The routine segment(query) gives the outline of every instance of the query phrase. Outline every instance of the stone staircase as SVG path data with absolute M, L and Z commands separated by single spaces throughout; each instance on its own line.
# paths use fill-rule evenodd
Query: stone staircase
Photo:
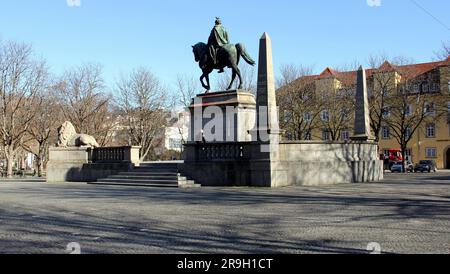
M 95 185 L 124 186 L 153 187 L 188 188 L 199 187 L 201 186 L 193 181 L 183 176 L 178 173 L 177 162 L 163 162 L 157 163 L 144 163 L 130 171 L 126 172 L 122 172 L 117 175 L 110 176 L 104 179 L 100 179 L 95 182 L 88 183 Z

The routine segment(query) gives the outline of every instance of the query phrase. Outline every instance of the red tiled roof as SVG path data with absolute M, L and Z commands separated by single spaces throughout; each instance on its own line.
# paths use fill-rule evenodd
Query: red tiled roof
M 386 61 L 380 66 L 379 71 L 386 72 L 393 71 L 397 69 L 398 68 L 390 63 L 391 62 Z
M 405 76 L 409 78 L 414 78 L 418 76 L 426 73 L 441 66 L 450 66 L 450 57 L 445 60 L 441 61 L 398 66 L 393 65 L 387 61 L 385 62 L 377 69 L 376 68 L 366 69 L 366 76 L 369 77 L 377 71 L 396 71 Z M 357 71 L 338 72 L 328 67 L 319 75 L 312 75 L 303 77 L 309 79 L 322 79 L 330 77 L 335 77 L 341 81 L 346 82 L 350 84 L 356 81 Z
M 322 77 L 337 76 L 337 71 L 334 70 L 328 67 L 319 75 Z

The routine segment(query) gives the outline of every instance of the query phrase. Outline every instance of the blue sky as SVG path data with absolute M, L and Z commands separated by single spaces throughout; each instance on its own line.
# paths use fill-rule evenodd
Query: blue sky
M 36 53 L 45 58 L 55 74 L 61 73 L 64 69 L 86 62 L 98 62 L 104 66 L 104 76 L 109 85 L 123 73 L 140 66 L 148 67 L 167 84 L 172 84 L 177 74 L 200 76 L 200 71 L 192 56 L 191 45 L 206 40 L 213 25 L 215 16 L 221 17 L 233 43 L 243 42 L 255 60 L 258 53 L 258 40 L 263 32 L 267 31 L 272 38 L 275 69 L 278 73 L 280 65 L 288 63 L 314 65 L 316 73 L 328 66 L 334 67 L 358 60 L 365 61 L 370 53 L 385 52 L 392 56 L 400 55 L 412 58 L 418 62 L 426 62 L 431 60 L 443 41 L 450 41 L 449 20 L 450 0 L 414 0 L 427 10 L 431 15 L 418 8 L 411 0 L 381 0 L 381 6 L 371 8 L 365 0 L 317 0 L 313 1 L 293 0 L 241 0 L 217 1 L 197 0 L 193 1 L 171 0 L 82 0 L 80 7 L 70 7 L 65 0 L 0 0 L 0 39 L 5 40 L 18 40 L 33 44 Z

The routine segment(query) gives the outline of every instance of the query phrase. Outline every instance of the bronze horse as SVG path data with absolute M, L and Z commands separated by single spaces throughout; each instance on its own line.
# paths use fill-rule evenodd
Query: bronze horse
M 243 84 L 242 79 L 241 73 L 238 66 L 241 57 L 249 64 L 253 66 L 257 63 L 253 60 L 247 52 L 243 44 L 235 44 L 237 45 L 228 44 L 218 50 L 217 55 L 217 63 L 215 66 L 209 55 L 208 46 L 204 43 L 200 42 L 193 46 L 193 52 L 195 57 L 195 61 L 199 63 L 200 69 L 201 67 L 203 73 L 200 79 L 202 86 L 207 90 L 206 93 L 210 91 L 209 74 L 215 69 L 219 70 L 227 67 L 232 69 L 232 77 L 231 82 L 227 89 L 227 91 L 231 89 L 235 79 L 237 75 L 239 79 L 239 85 L 238 89 L 241 89 Z M 206 84 L 202 80 L 206 78 Z

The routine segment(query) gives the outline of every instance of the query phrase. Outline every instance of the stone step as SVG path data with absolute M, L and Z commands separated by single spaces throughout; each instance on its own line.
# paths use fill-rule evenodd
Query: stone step
M 89 184 L 96 185 L 130 186 L 153 187 L 170 187 L 191 188 L 201 187 L 201 185 L 197 184 L 193 181 L 188 179 L 187 177 L 181 176 L 178 172 L 178 163 L 171 163 L 163 162 L 161 163 L 144 163 L 130 171 L 126 172 L 121 172 L 116 175 L 109 176 L 108 178 L 98 180 Z
M 93 182 L 88 184 L 92 185 L 96 185 L 113 186 L 119 186 L 138 187 L 150 187 L 171 188 L 177 188 L 179 187 L 178 184 L 166 184 L 152 183 L 148 183 L 142 184 L 144 183 L 123 182 Z
M 96 181 L 99 182 L 108 182 L 125 183 L 129 183 L 148 184 L 178 184 L 178 180 L 176 179 L 163 180 L 157 179 L 154 180 L 145 178 L 146 179 L 121 179 L 111 178 L 108 178 L 104 179 L 100 179 Z
M 175 180 L 179 179 L 178 175 L 176 174 L 160 175 L 150 174 L 152 175 L 142 174 L 120 174 L 118 175 L 113 175 L 108 177 L 108 178 L 113 179 L 134 179 L 138 180 L 141 179 L 160 180 Z
M 103 179 L 96 182 L 92 182 L 87 184 L 94 185 L 119 186 L 145 187 L 154 187 L 183 188 L 199 188 L 202 186 L 199 184 L 195 184 L 194 181 L 190 180 L 186 180 L 178 182 L 173 182 L 167 183 L 169 182 L 153 181 L 155 182 L 145 181 L 147 182 L 139 181 L 139 182 L 131 180 L 107 180 Z
M 173 173 L 177 173 L 178 171 L 178 169 L 169 168 L 163 169 L 165 168 L 148 168 L 136 167 L 138 168 L 134 168 L 131 172 L 158 172 Z
M 176 176 L 180 173 L 176 172 L 153 172 L 149 171 L 143 172 L 129 171 L 131 172 L 121 172 L 116 175 L 120 175 L 141 176 Z
M 140 164 L 139 167 L 143 167 L 156 168 L 176 168 L 179 166 L 176 164 Z
M 199 184 L 182 184 L 184 185 L 180 185 L 177 187 L 182 188 L 199 188 L 202 186 Z

